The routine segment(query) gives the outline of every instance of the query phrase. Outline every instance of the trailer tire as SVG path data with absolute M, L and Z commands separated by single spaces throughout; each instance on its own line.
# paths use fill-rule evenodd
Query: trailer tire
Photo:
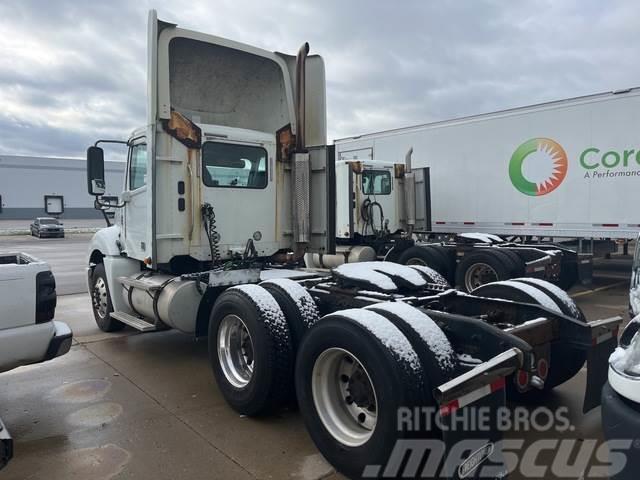
M 319 451 L 340 472 L 352 479 L 367 478 L 366 467 L 373 464 L 385 464 L 399 439 L 416 437 L 409 424 L 399 428 L 398 415 L 405 407 L 411 410 L 425 403 L 424 375 L 417 356 L 405 336 L 384 317 L 374 312 L 361 309 L 342 310 L 326 316 L 308 331 L 302 341 L 296 360 L 295 382 L 299 408 L 308 431 Z
M 276 301 L 265 289 L 257 285 L 242 285 L 227 289 L 217 298 L 210 315 L 208 343 L 210 360 L 216 382 L 228 404 L 240 414 L 255 416 L 270 413 L 281 407 L 291 396 L 293 388 L 291 384 L 293 361 L 293 351 L 289 329 L 283 313 Z
M 446 288 L 451 288 L 449 283 L 444 276 L 443 276 L 435 270 L 429 267 L 421 265 L 410 265 L 410 269 L 411 268 L 419 272 L 422 277 L 429 283 L 440 285 Z
M 296 282 L 290 279 L 283 278 L 263 281 L 259 284 L 270 293 L 279 305 L 284 315 L 290 330 L 294 354 L 306 331 L 319 321 L 320 317 L 318 309 L 313 299 L 306 289 Z
M 421 265 L 429 267 L 435 270 L 446 278 L 448 274 L 448 269 L 446 263 L 440 253 L 428 245 L 424 246 L 412 246 L 399 255 L 398 259 L 398 263 L 409 266 L 416 265 Z
M 511 273 L 514 268 L 513 264 L 507 256 L 500 255 L 495 249 L 486 248 L 476 252 L 465 255 L 457 266 L 455 278 L 456 278 L 456 285 L 464 291 L 469 292 L 484 285 L 511 278 Z M 482 283 L 484 279 L 491 279 L 495 279 Z
M 91 277 L 91 290 L 92 310 L 96 323 L 100 329 L 105 332 L 113 332 L 121 330 L 125 327 L 125 324 L 110 317 L 114 310 L 112 304 L 110 296 L 110 292 L 103 262 L 94 267 Z

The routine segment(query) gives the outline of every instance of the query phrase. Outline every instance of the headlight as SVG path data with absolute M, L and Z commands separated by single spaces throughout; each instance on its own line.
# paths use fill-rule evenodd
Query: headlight
M 636 377 L 640 382 L 640 315 L 634 318 L 626 327 L 620 339 L 620 345 L 612 355 L 610 359 L 610 365 L 616 372 L 631 377 Z

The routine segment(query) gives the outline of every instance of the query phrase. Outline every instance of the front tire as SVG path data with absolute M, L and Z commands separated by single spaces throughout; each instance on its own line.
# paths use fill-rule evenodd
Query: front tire
M 124 328 L 125 324 L 110 317 L 113 310 L 110 293 L 105 271 L 104 264 L 100 263 L 94 267 L 91 279 L 91 292 L 92 308 L 95 320 L 101 331 L 108 332 L 113 332 L 118 331 Z

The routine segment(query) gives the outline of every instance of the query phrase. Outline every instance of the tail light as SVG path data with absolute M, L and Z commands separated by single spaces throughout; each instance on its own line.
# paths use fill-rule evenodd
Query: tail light
M 36 277 L 36 323 L 44 323 L 53 319 L 55 314 L 55 310 L 57 302 L 55 277 L 51 271 L 44 271 L 38 273 Z

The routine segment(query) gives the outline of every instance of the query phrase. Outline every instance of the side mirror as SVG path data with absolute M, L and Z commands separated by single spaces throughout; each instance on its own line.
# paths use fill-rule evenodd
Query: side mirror
M 94 146 L 90 146 L 87 151 L 87 178 L 88 194 L 95 196 L 99 196 L 104 194 L 106 190 L 104 170 L 104 152 L 102 148 Z

